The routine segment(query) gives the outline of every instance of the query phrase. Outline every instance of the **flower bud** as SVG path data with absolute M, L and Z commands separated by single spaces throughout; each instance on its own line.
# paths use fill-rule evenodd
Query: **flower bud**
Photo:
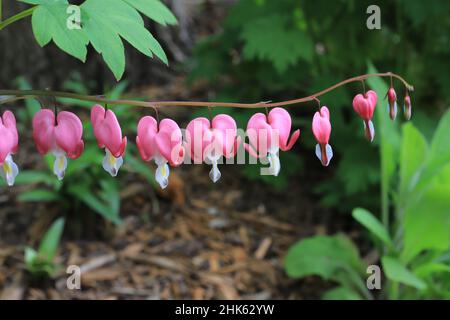
M 404 106 L 403 110 L 404 112 L 404 116 L 406 120 L 410 120 L 412 114 L 411 105 L 411 100 L 409 95 L 407 94 L 404 99 Z
M 389 115 L 391 119 L 391 120 L 395 120 L 397 112 L 397 104 L 396 100 L 397 100 L 395 89 L 392 87 L 390 87 L 387 94 L 388 99 Z

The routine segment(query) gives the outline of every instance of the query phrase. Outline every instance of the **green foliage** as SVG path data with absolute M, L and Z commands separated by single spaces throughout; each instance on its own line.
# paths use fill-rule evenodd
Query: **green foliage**
M 445 298 L 449 297 L 450 269 L 450 160 L 445 157 L 447 139 L 443 137 L 450 130 L 450 111 L 447 111 L 440 121 L 429 147 L 427 141 L 416 127 L 411 123 L 403 125 L 400 136 L 394 126 L 389 127 L 385 122 L 384 128 L 392 135 L 381 135 L 381 161 L 385 161 L 381 172 L 382 197 L 383 207 L 387 208 L 387 214 L 392 213 L 393 217 L 386 216 L 382 224 L 375 215 L 364 209 L 358 208 L 353 210 L 353 217 L 373 235 L 381 258 L 381 265 L 388 281 L 383 287 L 388 289 L 383 293 L 390 298 Z M 335 280 L 336 272 L 330 264 L 314 258 L 318 256 L 326 259 L 331 249 L 333 255 L 331 260 L 346 264 L 351 268 L 354 264 L 343 258 L 345 254 L 339 249 L 339 239 L 328 238 L 326 247 L 319 246 L 324 237 L 315 237 L 303 240 L 291 247 L 286 258 L 286 272 L 292 277 L 302 277 L 311 273 L 319 275 L 325 279 Z M 340 293 L 342 298 L 352 298 L 347 289 L 340 286 L 323 297 L 331 299 Z M 313 258 L 317 265 L 304 263 Z M 388 221 L 394 219 L 393 227 L 389 227 Z M 427 152 L 433 148 L 441 152 Z M 383 126 L 384 119 L 377 126 Z M 393 178 L 398 175 L 398 183 Z M 322 265 L 327 265 L 325 272 Z M 355 249 L 346 248 L 349 252 Z M 307 250 L 315 251 L 314 255 Z M 398 148 L 400 152 L 394 151 Z
M 81 26 L 74 28 L 68 26 L 71 12 L 67 9 L 70 3 L 66 0 L 20 0 L 29 4 L 36 5 L 32 17 L 32 26 L 35 37 L 40 46 L 45 46 L 52 40 L 60 49 L 84 62 L 87 54 L 87 47 L 90 42 L 95 50 L 102 55 L 104 60 L 119 81 L 125 70 L 125 56 L 122 38 L 146 56 L 153 57 L 154 54 L 167 65 L 168 61 L 163 49 L 159 43 L 145 27 L 143 18 L 138 12 L 163 25 L 172 25 L 177 23 L 176 19 L 167 7 L 158 0 L 87 0 L 79 6 L 81 17 Z
M 70 194 L 77 198 L 90 208 L 98 213 L 108 220 L 116 224 L 120 224 L 121 222 L 119 215 L 120 205 L 120 197 L 117 185 L 109 180 L 101 180 L 99 183 L 99 189 L 96 190 L 96 196 L 93 195 L 89 185 L 77 184 L 70 186 L 68 190 Z
M 349 239 L 342 235 L 335 236 L 318 236 L 300 241 L 292 246 L 288 252 L 285 261 L 287 274 L 294 278 L 299 278 L 310 275 L 318 275 L 326 279 L 333 279 L 340 270 L 345 270 L 349 266 L 359 273 L 363 272 L 363 264 L 359 257 L 357 249 Z
M 351 289 L 346 288 L 346 287 L 341 286 L 333 289 L 328 290 L 322 297 L 322 299 L 327 300 L 361 300 L 361 297 Z
M 62 234 L 64 227 L 64 219 L 59 217 L 51 226 L 45 234 L 41 242 L 37 251 L 30 247 L 25 247 L 25 262 L 27 270 L 34 275 L 45 275 L 50 276 L 57 270 L 57 266 L 54 262 L 54 260 Z
M 37 41 L 40 46 L 46 46 L 52 39 L 61 50 L 62 50 L 84 62 L 86 58 L 87 50 L 86 46 L 89 42 L 89 40 L 84 32 L 80 29 L 71 29 L 67 28 L 66 23 L 68 16 L 66 11 L 69 4 L 67 0 L 52 1 L 46 0 L 39 1 L 35 0 L 31 1 L 23 1 L 29 3 L 38 5 L 33 12 L 32 21 L 33 31 Z
M 18 200 L 29 202 L 57 202 L 61 208 L 77 208 L 82 204 L 101 215 L 106 219 L 118 225 L 121 221 L 119 216 L 120 210 L 120 202 L 119 187 L 115 180 L 108 177 L 101 167 L 102 157 L 100 151 L 96 146 L 94 140 L 90 140 L 91 146 L 87 146 L 81 157 L 75 161 L 70 161 L 63 181 L 58 181 L 52 172 L 53 160 L 52 156 L 47 156 L 48 170 L 44 171 L 23 171 L 18 177 L 17 185 L 43 183 L 47 185 L 47 188 L 34 188 L 31 190 L 22 192 L 18 197 Z
M 342 235 L 334 236 L 317 236 L 299 241 L 290 248 L 285 259 L 285 266 L 287 274 L 291 277 L 296 278 L 300 278 L 311 275 L 317 275 L 325 279 L 337 282 L 342 286 L 326 293 L 324 297 L 328 299 L 345 298 L 361 298 L 361 294 L 366 295 L 367 291 L 360 276 L 364 273 L 364 262 L 360 259 L 357 248 L 354 245 L 348 238 Z
M 301 30 L 290 28 L 284 16 L 275 14 L 273 15 L 264 17 L 248 21 L 243 27 L 241 37 L 244 41 L 243 54 L 244 58 L 251 60 L 255 58 L 272 62 L 276 69 L 282 74 L 289 66 L 293 65 L 301 58 L 307 61 L 311 61 L 313 54 L 313 45 L 311 39 Z
M 420 279 L 407 269 L 401 262 L 394 258 L 388 256 L 384 256 L 381 260 L 383 268 L 387 278 L 393 281 L 400 283 L 417 288 L 417 289 L 422 290 L 426 288 L 426 284 Z
M 443 108 L 450 97 L 448 73 L 450 45 L 446 38 L 450 25 L 446 15 L 450 3 L 438 2 L 429 5 L 420 0 L 384 1 L 381 8 L 384 13 L 382 31 L 368 31 L 365 26 L 367 17 L 365 13 L 370 1 L 341 1 L 317 0 L 313 1 L 293 0 L 241 0 L 236 2 L 219 32 L 201 41 L 194 49 L 194 58 L 189 62 L 190 80 L 209 80 L 209 86 L 217 91 L 216 100 L 253 102 L 271 100 L 277 101 L 311 94 L 352 75 L 365 73 L 368 61 L 382 71 L 394 71 L 413 81 L 417 89 L 413 96 L 414 120 L 416 125 L 427 138 L 434 129 L 436 108 L 427 108 L 431 105 Z M 371 78 L 367 83 L 378 92 L 380 102 L 374 121 L 377 134 L 374 144 L 368 144 L 364 138 L 361 119 L 354 115 L 351 109 L 352 95 L 362 91 L 360 83 L 339 89 L 321 97 L 321 102 L 330 108 L 333 130 L 330 143 L 335 153 L 326 178 L 311 187 L 320 198 L 322 204 L 342 212 L 350 212 L 356 205 L 379 211 L 381 203 L 377 200 L 380 193 L 379 185 L 381 178 L 384 191 L 395 175 L 395 162 L 389 162 L 399 150 L 399 129 L 387 118 L 385 94 L 386 84 Z M 309 159 L 300 170 L 318 170 L 312 165 L 314 140 L 310 132 L 310 113 L 292 107 L 293 122 L 302 129 L 301 145 L 309 152 L 302 152 L 301 158 Z M 394 83 L 401 103 L 403 90 L 395 79 Z M 380 176 L 380 166 L 386 167 L 385 176 Z M 378 161 L 381 146 L 383 150 L 383 162 Z M 390 138 L 380 144 L 382 134 Z
M 292 177 L 295 172 L 302 166 L 302 161 L 294 153 L 288 152 L 280 152 L 280 161 L 282 164 L 282 169 L 278 176 L 266 175 L 261 175 L 261 167 L 268 166 L 268 164 L 254 165 L 256 164 L 245 164 L 241 171 L 246 178 L 253 181 L 260 180 L 274 187 L 276 190 L 281 191 L 288 187 L 289 181 Z
M 386 245 L 392 248 L 393 244 L 388 232 L 382 223 L 374 216 L 368 211 L 364 209 L 360 208 L 354 209 L 352 214 L 354 219 L 356 220 L 370 231 L 374 235 Z
M 414 186 L 416 184 L 420 174 L 424 161 L 428 153 L 428 144 L 424 136 L 415 128 L 413 124 L 409 123 L 403 126 L 402 130 L 403 140 L 400 152 L 400 161 L 401 165 L 400 170 L 400 192 L 402 195 L 408 193 Z

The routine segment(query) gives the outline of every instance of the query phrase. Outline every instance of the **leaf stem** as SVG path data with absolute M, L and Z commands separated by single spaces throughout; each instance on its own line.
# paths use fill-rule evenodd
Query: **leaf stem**
M 151 108 L 160 107 L 180 106 L 193 107 L 214 107 L 218 106 L 227 107 L 252 109 L 253 108 L 267 108 L 283 106 L 288 106 L 307 102 L 314 101 L 319 97 L 342 86 L 350 83 L 364 80 L 370 77 L 392 77 L 396 78 L 402 82 L 408 90 L 413 91 L 413 86 L 400 76 L 390 72 L 385 73 L 365 74 L 347 79 L 340 82 L 323 90 L 306 97 L 290 100 L 278 102 L 262 101 L 264 102 L 250 103 L 220 102 L 188 101 L 148 101 L 148 102 L 132 100 L 122 100 L 108 99 L 101 95 L 85 95 L 67 92 L 42 90 L 0 90 L 0 96 L 30 97 L 30 98 L 42 96 L 52 97 L 69 98 L 78 100 L 87 101 L 111 105 L 126 105 Z M 15 98 L 9 98 L 2 101 L 0 99 L 0 104 L 14 101 Z
M 4 29 L 6 27 L 11 24 L 20 20 L 31 15 L 36 7 L 36 6 L 30 8 L 20 12 L 18 14 L 14 15 L 3 21 L 1 21 L 1 16 L 0 19 L 0 30 Z M 1 6 L 1 2 L 0 0 L 0 4 Z M 0 12 L 1 14 L 1 10 L 0 8 Z

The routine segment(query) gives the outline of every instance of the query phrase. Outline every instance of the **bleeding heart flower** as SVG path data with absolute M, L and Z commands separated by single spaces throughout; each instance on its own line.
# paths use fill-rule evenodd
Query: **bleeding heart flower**
M 241 140 L 237 135 L 237 128 L 235 120 L 230 115 L 220 114 L 213 118 L 211 123 L 207 118 L 201 117 L 192 120 L 188 125 L 186 129 L 186 147 L 195 163 L 199 164 L 206 161 L 212 164 L 212 168 L 209 175 L 213 182 L 217 182 L 220 178 L 221 174 L 218 168 L 218 162 L 222 156 L 229 158 L 234 157 L 240 144 Z
M 184 147 L 182 144 L 182 134 L 180 129 L 176 122 L 170 119 L 164 119 L 160 122 L 159 127 L 157 122 L 152 116 L 145 116 L 139 121 L 138 125 L 136 142 L 142 158 L 145 161 L 154 160 L 157 166 L 155 177 L 161 188 L 166 188 L 168 184 L 169 168 L 168 163 L 172 166 L 178 166 L 183 162 L 185 151 Z
M 397 98 L 395 90 L 393 87 L 390 87 L 387 93 L 388 101 L 388 105 L 389 115 L 391 119 L 391 120 L 395 120 L 397 112 L 397 101 L 396 103 Z
M 115 177 L 123 163 L 123 157 L 127 143 L 127 138 L 122 136 L 122 131 L 116 116 L 113 111 L 104 109 L 101 105 L 95 105 L 91 111 L 91 121 L 93 126 L 94 134 L 97 140 L 99 147 L 105 149 L 105 156 L 102 165 L 105 171 L 109 172 L 111 176 Z
M 268 116 L 262 113 L 258 113 L 252 116 L 249 121 L 247 127 L 247 135 L 249 138 L 249 144 L 244 144 L 244 146 L 247 151 L 251 155 L 258 158 L 267 157 L 270 163 L 269 172 L 276 177 L 279 173 L 281 167 L 278 154 L 279 150 L 286 151 L 290 150 L 299 137 L 300 133 L 299 129 L 294 132 L 289 141 L 289 137 L 291 129 L 291 118 L 288 112 L 282 108 L 274 108 L 269 112 Z
M 374 111 L 376 107 L 377 103 L 377 95 L 375 91 L 370 90 L 364 94 L 359 94 L 354 97 L 353 102 L 353 107 L 354 109 L 364 121 L 364 128 L 366 137 L 369 141 L 373 141 L 375 134 L 375 132 L 372 120 Z
M 404 106 L 403 110 L 404 112 L 404 116 L 406 120 L 410 120 L 412 113 L 411 104 L 411 100 L 409 94 L 407 93 L 404 99 Z
M 60 181 L 64 178 L 67 162 L 66 155 L 72 159 L 77 159 L 82 153 L 84 149 L 84 143 L 82 139 L 83 129 L 81 121 L 74 113 L 65 111 L 59 112 L 56 117 L 52 110 L 48 109 L 42 109 L 33 117 L 33 136 L 39 153 L 44 155 L 50 152 L 55 156 L 53 171 Z
M 9 111 L 5 111 L 2 117 L 0 117 L 0 174 L 5 180 L 8 186 L 12 186 L 19 171 L 18 166 L 14 162 L 11 155 L 16 153 L 18 149 L 18 134 L 16 126 L 16 121 L 13 113 Z
M 316 156 L 321 160 L 322 166 L 328 166 L 330 161 L 333 156 L 333 152 L 331 146 L 328 144 L 331 132 L 330 115 L 329 110 L 326 106 L 320 107 L 320 111 L 316 112 L 313 118 L 312 125 L 312 130 L 315 137 L 318 143 L 316 146 Z

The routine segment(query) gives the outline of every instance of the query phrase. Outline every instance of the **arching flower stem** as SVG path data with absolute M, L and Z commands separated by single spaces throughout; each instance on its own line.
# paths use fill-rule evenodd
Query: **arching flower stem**
M 293 105 L 312 101 L 325 94 L 349 83 L 362 81 L 371 77 L 384 77 L 395 78 L 402 82 L 408 91 L 413 91 L 414 87 L 408 83 L 405 79 L 394 73 L 389 72 L 383 73 L 366 74 L 346 79 L 336 84 L 311 95 L 306 97 L 290 100 L 278 102 L 269 102 L 245 103 L 223 102 L 187 101 L 152 101 L 120 100 L 116 100 L 108 99 L 102 96 L 86 95 L 59 91 L 39 90 L 0 90 L 0 96 L 12 96 L 15 98 L 0 100 L 0 104 L 10 102 L 28 97 L 33 98 L 44 96 L 66 98 L 70 98 L 85 101 L 95 102 L 100 104 L 117 105 L 126 105 L 140 107 L 154 108 L 155 106 L 162 107 L 172 107 L 176 106 L 195 107 L 210 107 L 211 105 L 225 107 L 253 109 L 251 108 L 268 108 Z

